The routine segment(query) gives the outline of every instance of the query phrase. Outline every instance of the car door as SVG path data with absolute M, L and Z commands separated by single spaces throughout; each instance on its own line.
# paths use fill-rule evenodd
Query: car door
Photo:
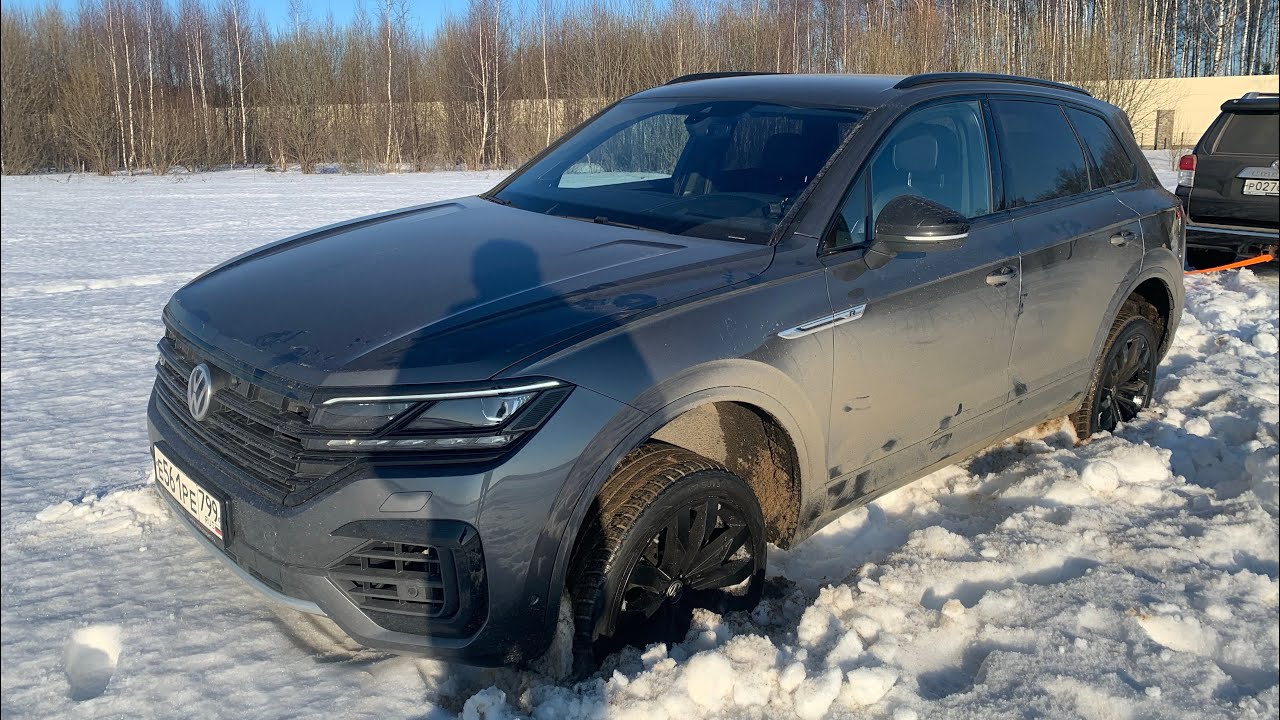
M 1091 352 L 1119 286 L 1139 269 L 1143 252 L 1140 217 L 1116 196 L 1092 164 L 1062 104 L 1046 100 L 994 98 L 990 102 L 1000 153 L 1006 207 L 1010 209 L 1020 248 L 1022 278 L 1010 366 L 1015 402 L 1010 411 L 1010 423 L 1034 422 L 1077 401 L 1085 389 L 1092 364 Z M 1085 113 L 1076 118 L 1082 133 L 1087 133 L 1102 152 L 1102 139 L 1088 118 L 1102 119 Z
M 999 433 L 1009 392 L 1008 365 L 1018 284 L 1017 247 L 1008 217 L 993 212 L 988 135 L 979 100 L 949 101 L 911 111 L 890 129 L 853 184 L 826 245 L 827 287 L 836 319 L 829 441 L 831 507 L 837 507 L 962 451 L 988 433 Z M 865 263 L 865 249 L 873 244 L 875 217 L 888 201 L 900 195 L 920 195 L 947 206 L 971 219 L 970 235 L 959 249 L 919 254 L 899 254 L 878 268 Z

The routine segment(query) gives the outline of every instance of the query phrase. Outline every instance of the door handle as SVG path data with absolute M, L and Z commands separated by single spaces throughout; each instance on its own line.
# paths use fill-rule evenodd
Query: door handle
M 1135 234 L 1131 231 L 1126 230 L 1112 235 L 1110 238 L 1110 242 L 1113 246 L 1120 247 L 1126 246 L 1129 242 L 1135 238 Z
M 986 276 L 986 284 L 997 287 L 1006 285 L 1012 279 L 1017 276 L 1017 270 L 1011 266 L 1003 266 Z

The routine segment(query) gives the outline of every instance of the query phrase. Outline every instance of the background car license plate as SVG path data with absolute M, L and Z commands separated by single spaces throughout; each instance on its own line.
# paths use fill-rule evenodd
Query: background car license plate
M 198 484 L 183 473 L 157 448 L 153 448 L 155 469 L 155 477 L 157 484 L 176 500 L 183 510 L 218 539 L 223 539 L 223 518 L 222 503 Z
M 1248 179 L 1244 181 L 1243 193 L 1247 195 L 1276 195 L 1280 194 L 1280 180 Z

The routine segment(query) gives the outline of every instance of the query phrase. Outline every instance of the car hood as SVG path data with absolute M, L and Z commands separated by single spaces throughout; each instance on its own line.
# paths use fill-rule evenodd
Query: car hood
M 408 385 L 488 379 L 522 359 L 565 340 L 622 323 L 626 316 L 746 280 L 764 271 L 772 257 L 772 248 L 628 229 L 526 212 L 478 198 L 464 199 L 386 213 L 312 231 L 254 250 L 207 272 L 177 292 L 166 309 L 167 320 L 190 339 L 240 363 L 293 382 L 314 386 Z

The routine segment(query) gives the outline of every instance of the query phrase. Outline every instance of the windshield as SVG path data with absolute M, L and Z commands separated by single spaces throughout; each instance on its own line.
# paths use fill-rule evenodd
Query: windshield
M 819 171 L 863 114 L 857 111 L 794 107 L 749 101 L 667 99 L 625 101 L 612 108 L 513 179 L 492 197 L 499 202 L 529 211 L 601 223 L 631 226 L 679 235 L 764 244 L 796 198 Z

